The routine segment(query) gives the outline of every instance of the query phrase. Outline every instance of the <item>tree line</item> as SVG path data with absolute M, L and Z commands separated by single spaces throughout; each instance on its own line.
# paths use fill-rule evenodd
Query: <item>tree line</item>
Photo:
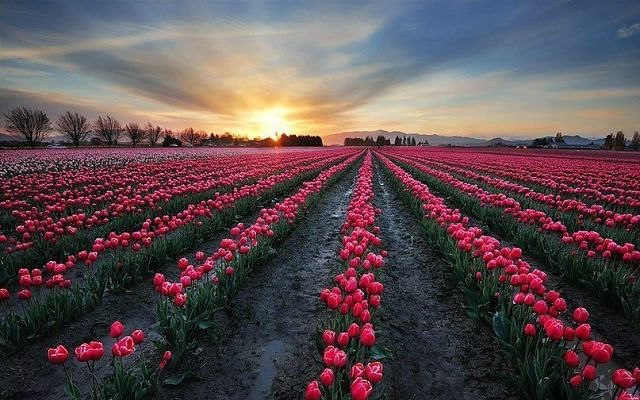
M 67 111 L 52 122 L 44 111 L 31 109 L 24 107 L 18 107 L 4 114 L 5 123 L 7 131 L 14 135 L 23 137 L 29 147 L 34 148 L 44 142 L 54 130 L 66 136 L 77 149 L 83 143 L 97 146 L 101 145 L 114 146 L 118 145 L 123 137 L 127 137 L 133 147 L 146 142 L 152 147 L 160 144 L 165 147 L 172 146 L 238 146 L 245 145 L 263 147 L 286 146 L 323 146 L 321 137 L 309 135 L 290 135 L 282 134 L 278 140 L 269 139 L 257 140 L 251 140 L 245 137 L 237 137 L 228 132 L 220 135 L 190 128 L 176 132 L 169 129 L 164 129 L 149 122 L 143 125 L 134 122 L 123 124 L 111 115 L 100 116 L 93 122 L 88 121 L 86 117 L 76 112 Z
M 344 146 L 378 146 L 378 147 L 391 145 L 391 141 L 380 134 L 374 141 L 373 137 L 368 136 L 365 138 L 344 138 Z M 393 146 L 427 146 L 429 145 L 428 141 L 420 142 L 416 142 L 415 138 L 408 138 L 404 136 L 401 140 L 399 136 L 396 136 Z
M 624 133 L 621 131 L 608 134 L 605 138 L 604 143 L 601 147 L 606 150 L 624 151 L 626 148 L 635 151 L 640 150 L 640 135 L 638 131 L 635 131 L 630 142 L 627 144 Z M 549 147 L 567 145 L 562 135 L 559 131 L 554 137 L 535 138 L 532 142 L 530 147 L 539 148 L 547 148 Z

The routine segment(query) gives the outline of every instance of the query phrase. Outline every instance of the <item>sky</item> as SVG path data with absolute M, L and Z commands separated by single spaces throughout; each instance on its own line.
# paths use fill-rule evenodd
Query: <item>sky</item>
M 595 137 L 618 129 L 629 133 L 640 128 L 640 1 L 340 1 L 152 1 L 0 1 L 0 112 L 19 106 L 43 108 L 52 119 L 66 110 L 79 111 L 91 119 L 108 113 L 124 122 L 150 122 L 176 130 L 192 127 L 201 130 L 267 137 L 275 132 L 327 134 L 344 131 L 381 129 L 482 137 L 531 137 L 559 132 Z

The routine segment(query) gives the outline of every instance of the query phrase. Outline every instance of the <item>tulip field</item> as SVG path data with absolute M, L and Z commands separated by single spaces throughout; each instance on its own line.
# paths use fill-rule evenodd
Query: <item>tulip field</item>
M 373 148 L 340 147 L 317 149 L 184 148 L 0 151 L 0 357 L 0 399 L 452 399 L 607 399 L 640 400 L 640 157 L 629 154 L 613 156 L 600 151 L 446 148 L 386 146 Z

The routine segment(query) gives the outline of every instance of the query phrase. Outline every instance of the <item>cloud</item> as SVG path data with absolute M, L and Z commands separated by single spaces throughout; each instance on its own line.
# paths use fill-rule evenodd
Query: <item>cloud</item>
M 623 27 L 617 30 L 617 36 L 620 38 L 627 38 L 632 36 L 640 32 L 640 23 L 635 23 L 635 24 L 628 26 Z
M 617 11 L 601 5 L 581 8 L 570 2 L 546 6 L 521 4 L 510 9 L 474 2 L 457 3 L 405 2 L 391 8 L 387 2 L 372 3 L 368 9 L 349 3 L 322 2 L 301 4 L 275 1 L 242 3 L 100 2 L 92 6 L 44 1 L 39 8 L 18 2 L 3 8 L 3 20 L 10 22 L 0 27 L 3 44 L 0 54 L 2 107 L 27 100 L 56 110 L 76 105 L 86 113 L 113 112 L 125 119 L 153 120 L 173 127 L 189 124 L 201 129 L 251 130 L 251 116 L 268 109 L 285 109 L 287 122 L 298 130 L 325 132 L 338 129 L 399 125 L 408 130 L 425 129 L 433 122 L 441 132 L 514 127 L 519 119 L 528 124 L 527 131 L 560 123 L 560 115 L 570 118 L 569 108 L 616 109 L 637 102 L 637 69 L 640 65 L 640 52 L 632 40 L 620 41 L 610 33 L 640 13 L 640 8 L 631 3 Z M 44 18 L 59 22 L 54 25 L 36 23 Z M 622 28 L 635 32 L 637 24 Z

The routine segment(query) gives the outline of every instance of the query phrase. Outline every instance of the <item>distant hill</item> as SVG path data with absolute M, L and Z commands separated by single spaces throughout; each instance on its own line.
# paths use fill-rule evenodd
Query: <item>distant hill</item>
M 393 143 L 396 136 L 401 138 L 405 136 L 409 139 L 414 138 L 418 142 L 427 140 L 431 146 L 445 146 L 449 145 L 474 147 L 529 146 L 534 139 L 512 139 L 494 138 L 489 140 L 463 136 L 446 136 L 434 134 L 407 133 L 398 131 L 375 130 L 377 131 L 355 131 L 335 133 L 323 137 L 325 145 L 340 145 L 344 143 L 344 139 L 348 137 L 354 138 L 357 137 L 364 138 L 368 136 L 375 138 L 380 135 L 388 139 Z M 585 138 L 579 135 L 568 135 L 563 137 L 567 146 L 578 146 L 601 145 L 604 143 L 604 138 L 598 139 Z M 555 138 L 555 136 L 546 136 L 550 138 Z
M 585 138 L 581 136 L 577 135 L 563 135 L 563 138 L 566 145 L 575 146 L 586 146 L 591 144 L 598 145 L 604 145 L 604 138 L 597 139 Z

